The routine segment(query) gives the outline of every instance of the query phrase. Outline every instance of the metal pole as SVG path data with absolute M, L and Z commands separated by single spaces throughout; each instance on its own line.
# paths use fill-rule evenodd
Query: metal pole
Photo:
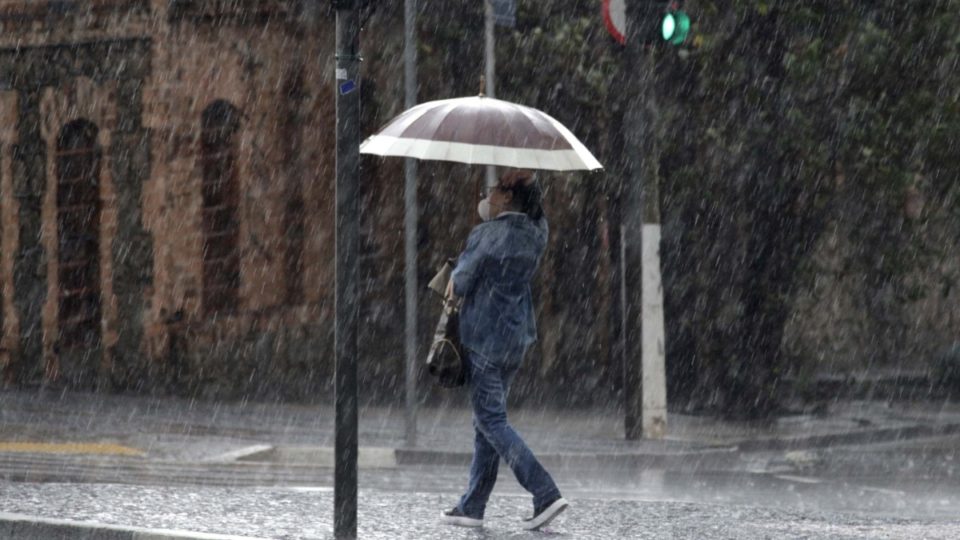
M 405 375 L 406 411 L 406 443 L 408 447 L 415 447 L 417 443 L 417 366 L 416 362 L 417 350 L 417 305 L 418 301 L 417 286 L 417 224 L 418 220 L 417 189 L 417 163 L 415 159 L 406 159 L 405 164 L 405 183 L 404 194 L 405 214 L 404 218 L 405 240 L 405 343 L 406 356 Z M 408 109 L 417 103 L 417 94 L 416 0 L 405 0 L 405 33 L 404 56 L 405 78 L 405 107 Z
M 484 0 L 485 8 L 485 81 L 486 86 L 485 91 L 486 95 L 492 98 L 495 98 L 495 74 L 496 70 L 495 61 L 495 24 L 493 6 L 490 0 Z
M 623 125 L 624 133 L 625 175 L 623 191 L 624 199 L 621 227 L 621 300 L 622 314 L 621 325 L 623 353 L 624 423 L 626 440 L 636 440 L 642 438 L 642 395 L 640 346 L 641 321 L 638 308 L 640 304 L 640 270 L 642 262 L 639 233 L 642 227 L 642 175 L 639 171 L 643 157 L 642 143 L 644 138 L 643 92 L 637 90 L 646 85 L 639 79 L 646 75 L 642 61 L 643 45 L 635 34 L 628 34 L 620 67 L 623 81 L 629 81 L 629 86 L 624 86 L 627 95 Z M 626 2 L 627 29 L 639 27 L 646 10 L 640 2 Z
M 493 6 L 490 0 L 483 0 L 485 5 L 485 43 L 484 54 L 485 62 L 485 92 L 488 97 L 495 98 L 495 75 L 496 71 L 495 46 L 495 24 Z M 496 171 L 495 167 L 491 165 L 486 168 L 486 183 L 487 187 L 497 184 Z
M 641 28 L 652 18 L 660 15 L 653 4 L 628 2 L 627 7 L 627 29 L 636 29 L 628 38 L 621 67 L 632 79 L 632 86 L 636 90 L 626 108 L 624 124 L 624 150 L 627 155 L 628 174 L 625 189 L 626 202 L 622 229 L 624 297 L 624 369 L 625 433 L 627 439 L 650 438 L 659 439 L 664 437 L 667 430 L 663 301 L 659 252 L 661 233 L 659 205 L 659 157 L 655 142 L 656 109 L 654 87 L 654 50 L 643 43 Z
M 357 374 L 358 352 L 358 295 L 356 278 L 357 272 L 359 228 L 359 144 L 360 140 L 359 41 L 359 9 L 354 0 L 340 0 L 336 2 L 336 115 L 336 244 L 335 343 L 335 424 L 334 535 L 337 540 L 355 539 L 357 535 L 357 479 L 358 431 Z
M 629 192 L 628 182 L 630 157 L 627 152 L 625 113 L 633 103 L 631 75 L 625 53 L 620 45 L 614 45 L 611 39 L 611 46 L 616 48 L 614 55 L 622 57 L 612 87 L 623 89 L 611 104 L 615 107 L 610 127 L 611 150 L 607 172 L 607 184 L 608 219 L 610 230 L 611 285 L 610 290 L 612 305 L 609 317 L 611 326 L 610 365 L 621 367 L 624 417 L 627 435 L 631 433 L 630 425 L 634 424 L 628 404 L 632 386 L 627 382 L 631 380 L 632 372 L 628 370 L 628 355 L 625 341 L 627 313 L 626 308 L 626 236 L 624 222 L 626 196 Z
M 650 75 L 650 67 L 645 63 L 646 47 L 641 38 L 644 19 L 651 14 L 646 3 L 626 2 L 626 13 L 628 34 L 621 62 L 622 80 L 629 81 L 623 124 L 625 163 L 624 201 L 621 227 L 622 311 L 624 359 L 623 372 L 624 376 L 625 436 L 629 441 L 642 438 L 643 397 L 642 368 L 642 253 L 643 203 L 646 161 L 650 158 L 645 145 L 649 140 L 646 100 L 647 79 Z

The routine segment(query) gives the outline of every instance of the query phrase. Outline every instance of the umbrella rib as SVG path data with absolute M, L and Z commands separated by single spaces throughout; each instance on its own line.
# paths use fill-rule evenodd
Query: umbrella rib
M 601 169 L 602 166 L 589 150 L 576 137 L 572 132 L 561 123 L 552 117 L 544 113 L 545 118 L 552 123 L 557 130 L 561 133 L 571 146 L 571 150 L 583 161 L 585 166 L 590 170 Z
M 523 116 L 534 128 L 538 133 L 549 133 L 547 130 L 543 129 L 539 126 L 539 121 L 549 119 L 549 115 L 541 111 L 537 111 L 523 106 L 518 107 Z M 545 121 L 546 127 L 550 128 L 551 127 L 556 128 L 549 121 Z M 569 145 L 569 141 L 566 141 L 563 132 L 559 138 Z M 547 150 L 557 150 L 555 145 Z M 552 137 L 556 140 L 558 137 Z
M 430 103 L 426 103 L 414 107 L 403 113 L 378 131 L 377 134 L 391 134 L 395 131 L 397 135 L 401 134 L 405 130 L 412 124 L 421 118 L 431 110 Z
M 439 110 L 434 116 L 437 118 L 431 118 L 428 124 L 426 124 L 429 129 L 425 132 L 431 134 L 431 140 L 435 141 L 452 142 L 457 142 L 456 140 L 440 139 L 432 138 L 447 121 L 452 119 L 455 110 L 463 104 L 458 103 L 445 105 L 441 113 Z M 458 129 L 453 132 L 457 133 Z

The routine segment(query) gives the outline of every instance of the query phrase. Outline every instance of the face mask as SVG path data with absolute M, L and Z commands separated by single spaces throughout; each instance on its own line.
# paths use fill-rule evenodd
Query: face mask
M 477 211 L 480 217 L 484 221 L 489 221 L 491 218 L 491 210 L 489 200 L 488 198 L 483 198 L 485 199 L 480 200 L 477 207 Z

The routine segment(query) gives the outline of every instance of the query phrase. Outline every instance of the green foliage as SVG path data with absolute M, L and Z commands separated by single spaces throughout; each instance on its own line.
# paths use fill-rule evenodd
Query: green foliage
M 660 164 L 671 399 L 739 415 L 765 415 L 778 410 L 785 376 L 809 376 L 811 370 L 783 352 L 784 331 L 798 293 L 809 289 L 819 270 L 813 258 L 826 230 L 843 230 L 851 252 L 844 253 L 839 272 L 863 283 L 858 302 L 877 335 L 894 334 L 899 304 L 955 293 L 956 276 L 944 274 L 942 284 L 927 277 L 954 249 L 932 230 L 955 230 L 960 216 L 960 162 L 957 158 L 960 124 L 960 0 L 905 2 L 901 0 L 688 0 L 685 5 L 693 20 L 692 38 L 683 48 L 658 47 L 654 72 L 618 77 L 623 50 L 605 33 L 596 0 L 520 0 L 515 29 L 497 28 L 497 96 L 543 109 L 568 126 L 608 165 L 621 158 L 617 138 L 625 112 L 642 104 L 625 99 L 651 80 L 656 90 L 655 152 Z M 606 295 L 600 238 L 617 200 L 577 182 L 555 183 L 552 219 L 559 233 L 542 278 L 541 317 L 553 317 L 543 326 L 558 335 L 541 337 L 559 343 L 542 364 L 540 375 L 561 383 L 591 379 L 616 387 L 620 366 L 598 367 L 582 359 L 596 358 L 606 319 L 595 299 Z M 483 4 L 423 0 L 420 18 L 420 100 L 475 94 L 483 68 Z M 466 230 L 466 220 L 440 222 L 448 205 L 439 183 L 423 188 L 424 231 Z M 460 169 L 423 167 L 422 174 L 430 179 L 461 173 Z M 927 203 L 911 215 L 905 209 L 912 196 Z M 461 201 L 468 214 L 475 201 Z
M 775 382 L 787 371 L 780 345 L 792 296 L 808 284 L 814 267 L 806 262 L 827 224 L 845 223 L 857 248 L 848 261 L 874 290 L 893 286 L 897 300 L 912 303 L 928 293 L 908 276 L 943 254 L 925 233 L 926 212 L 912 222 L 904 216 L 904 199 L 914 190 L 956 200 L 957 140 L 958 37 L 960 30 L 960 2 L 905 2 L 706 0 L 692 5 L 700 47 L 690 52 L 665 83 L 664 88 L 685 88 L 660 100 L 664 108 L 684 111 L 688 129 L 661 131 L 665 155 L 697 155 L 695 160 L 674 160 L 663 166 L 666 213 L 687 217 L 674 222 L 677 231 L 666 247 L 667 265 L 680 272 L 666 277 L 668 312 L 676 329 L 689 319 L 697 324 L 672 338 L 674 381 L 694 381 L 677 389 L 692 396 L 707 396 L 705 405 L 740 414 L 764 414 L 776 409 Z M 891 305 L 867 302 L 873 310 L 889 310 Z M 681 63 L 667 51 L 665 62 Z M 731 316 L 730 303 L 740 306 Z

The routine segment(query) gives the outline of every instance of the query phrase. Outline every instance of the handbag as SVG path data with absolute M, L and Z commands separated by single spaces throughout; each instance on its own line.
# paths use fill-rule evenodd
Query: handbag
M 464 385 L 466 381 L 466 370 L 465 359 L 459 338 L 459 302 L 451 299 L 445 299 L 443 308 L 427 358 L 427 371 L 435 380 L 438 385 L 445 388 L 456 388 Z

